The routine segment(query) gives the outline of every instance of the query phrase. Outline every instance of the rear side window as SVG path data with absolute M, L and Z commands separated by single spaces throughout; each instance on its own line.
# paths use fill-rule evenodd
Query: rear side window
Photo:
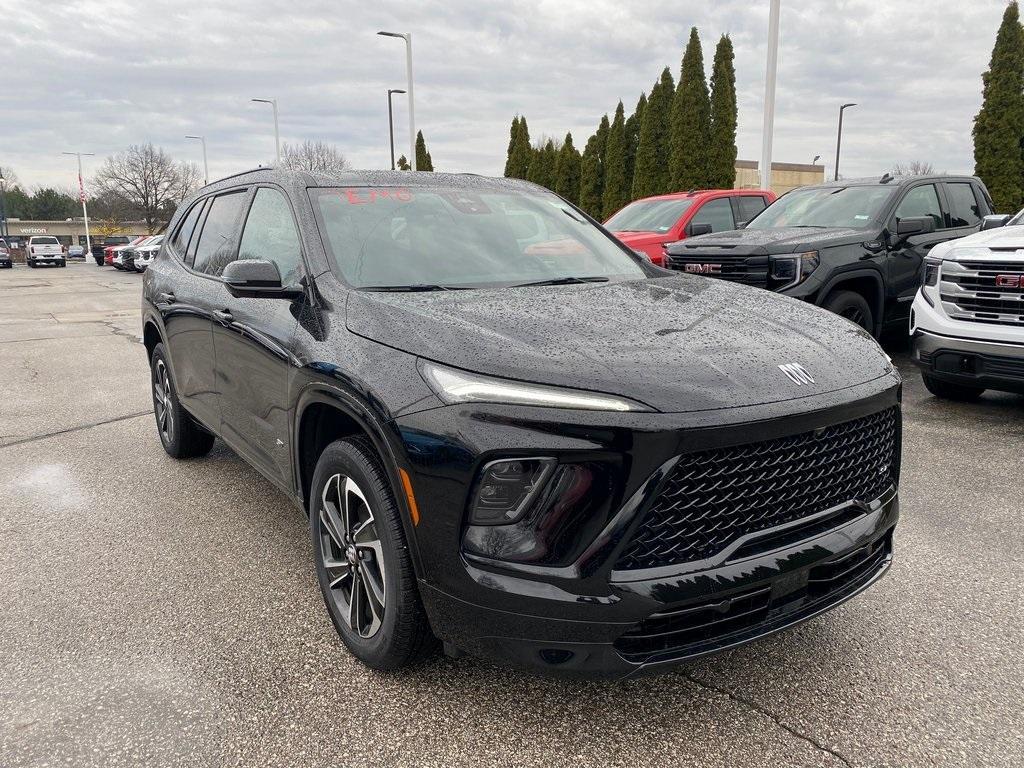
M 767 205 L 764 197 L 760 196 L 740 196 L 734 199 L 736 204 L 739 221 L 748 222 L 760 213 Z
M 274 262 L 277 266 L 284 285 L 291 285 L 300 277 L 301 247 L 289 204 L 283 194 L 275 189 L 263 187 L 257 190 L 243 230 L 239 251 L 239 259 L 257 259 Z
M 965 182 L 951 182 L 946 184 L 950 208 L 950 227 L 971 227 L 979 224 L 982 217 L 981 210 L 972 185 Z
M 925 217 L 930 217 L 934 220 L 936 229 L 944 228 L 943 216 L 936 189 L 933 184 L 926 184 L 915 188 L 909 191 L 897 207 L 895 214 L 897 219 Z
M 215 276 L 220 276 L 225 266 L 234 259 L 237 222 L 246 198 L 246 191 L 239 191 L 216 196 L 212 199 L 195 251 L 193 269 Z
M 205 202 L 205 200 L 201 200 L 193 205 L 176 231 L 170 244 L 179 255 L 184 255 L 190 239 L 195 228 Z
M 713 232 L 729 231 L 735 229 L 735 223 L 729 198 L 719 198 L 707 202 L 700 207 L 691 220 L 690 224 L 710 224 Z
M 59 245 L 58 241 L 56 237 L 33 237 L 30 242 L 31 244 L 38 245 Z

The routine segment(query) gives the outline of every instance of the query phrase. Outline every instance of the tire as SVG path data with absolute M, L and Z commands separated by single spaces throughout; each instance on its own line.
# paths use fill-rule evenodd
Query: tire
M 33 262 L 30 261 L 26 264 L 31 268 L 35 268 L 36 266 L 37 265 Z
M 370 668 L 389 671 L 409 665 L 425 656 L 435 643 L 424 614 L 398 508 L 381 463 L 371 445 L 363 439 L 346 439 L 329 444 L 318 460 L 313 478 L 310 502 L 310 527 L 316 572 L 328 613 L 341 639 L 351 653 Z
M 194 421 L 181 405 L 177 397 L 169 372 L 166 355 L 163 344 L 159 343 L 155 347 L 151 357 L 151 381 L 157 429 L 162 444 L 167 454 L 177 459 L 188 459 L 204 456 L 211 450 L 215 437 Z
M 939 379 L 922 371 L 922 377 L 925 387 L 931 394 L 939 398 L 964 402 L 976 401 L 985 390 L 985 388 L 953 383 Z
M 867 301 L 859 294 L 852 291 L 841 290 L 830 294 L 824 303 L 823 307 L 849 320 L 874 336 L 875 334 L 873 313 Z

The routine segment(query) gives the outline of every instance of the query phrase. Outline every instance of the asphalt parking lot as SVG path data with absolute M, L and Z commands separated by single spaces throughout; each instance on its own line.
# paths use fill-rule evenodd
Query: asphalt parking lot
M 406 673 L 386 675 L 367 671 L 345 653 L 320 602 L 304 517 L 266 482 L 220 443 L 206 460 L 178 463 L 164 455 L 154 429 L 143 348 L 138 342 L 140 278 L 89 263 L 54 269 L 0 271 L 0 766 L 230 765 L 847 766 L 1020 765 L 1024 760 L 1024 628 L 1021 458 L 1024 453 L 1024 397 L 989 393 L 976 405 L 945 404 L 928 395 L 900 349 L 890 350 L 906 376 L 902 516 L 896 539 L 897 559 L 887 579 L 856 599 L 796 629 L 660 676 L 619 683 L 583 683 L 535 678 L 470 659 L 437 659 Z

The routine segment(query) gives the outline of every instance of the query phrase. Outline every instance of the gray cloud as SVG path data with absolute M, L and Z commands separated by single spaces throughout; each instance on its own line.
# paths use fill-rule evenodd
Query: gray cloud
M 24 184 L 72 184 L 75 170 L 61 150 L 82 149 L 104 156 L 132 143 L 153 141 L 180 158 L 199 160 L 198 146 L 182 137 L 194 132 L 207 135 L 212 175 L 219 176 L 270 161 L 274 150 L 269 106 L 248 103 L 251 96 L 278 97 L 283 140 L 321 139 L 338 144 L 356 167 L 383 167 L 388 160 L 385 89 L 405 86 L 402 42 L 375 36 L 380 28 L 414 31 L 417 118 L 438 168 L 493 174 L 502 172 L 509 123 L 514 113 L 526 114 L 533 134 L 563 135 L 569 129 L 580 146 L 620 97 L 630 109 L 667 64 L 676 75 L 690 25 L 700 28 L 708 66 L 719 34 L 731 33 L 737 53 L 740 156 L 759 157 L 768 1 L 710 0 L 669 3 L 640 0 L 554 1 L 374 3 L 187 0 L 40 2 L 0 0 L 0 18 L 5 19 L 0 164 L 14 167 Z M 971 125 L 1004 1 L 841 0 L 830 2 L 784 0 L 774 158 L 803 163 L 819 154 L 832 165 L 837 107 L 846 100 L 861 104 L 847 114 L 842 165 L 845 175 L 875 174 L 909 158 L 931 161 L 939 170 L 972 171 Z M 396 150 L 407 153 L 405 104 L 396 98 Z

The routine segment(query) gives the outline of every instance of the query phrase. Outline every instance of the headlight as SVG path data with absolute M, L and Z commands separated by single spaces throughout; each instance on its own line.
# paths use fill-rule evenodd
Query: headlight
M 937 285 L 939 278 L 941 264 L 941 260 L 929 259 L 925 259 L 925 269 L 924 284 L 927 286 L 933 286 Z
M 804 281 L 818 266 L 820 262 L 818 251 L 809 251 L 799 254 L 771 256 L 769 267 L 770 287 L 780 290 L 794 286 Z
M 421 361 L 420 370 L 425 380 L 441 400 L 449 404 L 468 402 L 482 402 L 607 411 L 638 411 L 651 412 L 651 408 L 639 402 L 616 396 L 495 378 L 441 366 L 427 361 Z

